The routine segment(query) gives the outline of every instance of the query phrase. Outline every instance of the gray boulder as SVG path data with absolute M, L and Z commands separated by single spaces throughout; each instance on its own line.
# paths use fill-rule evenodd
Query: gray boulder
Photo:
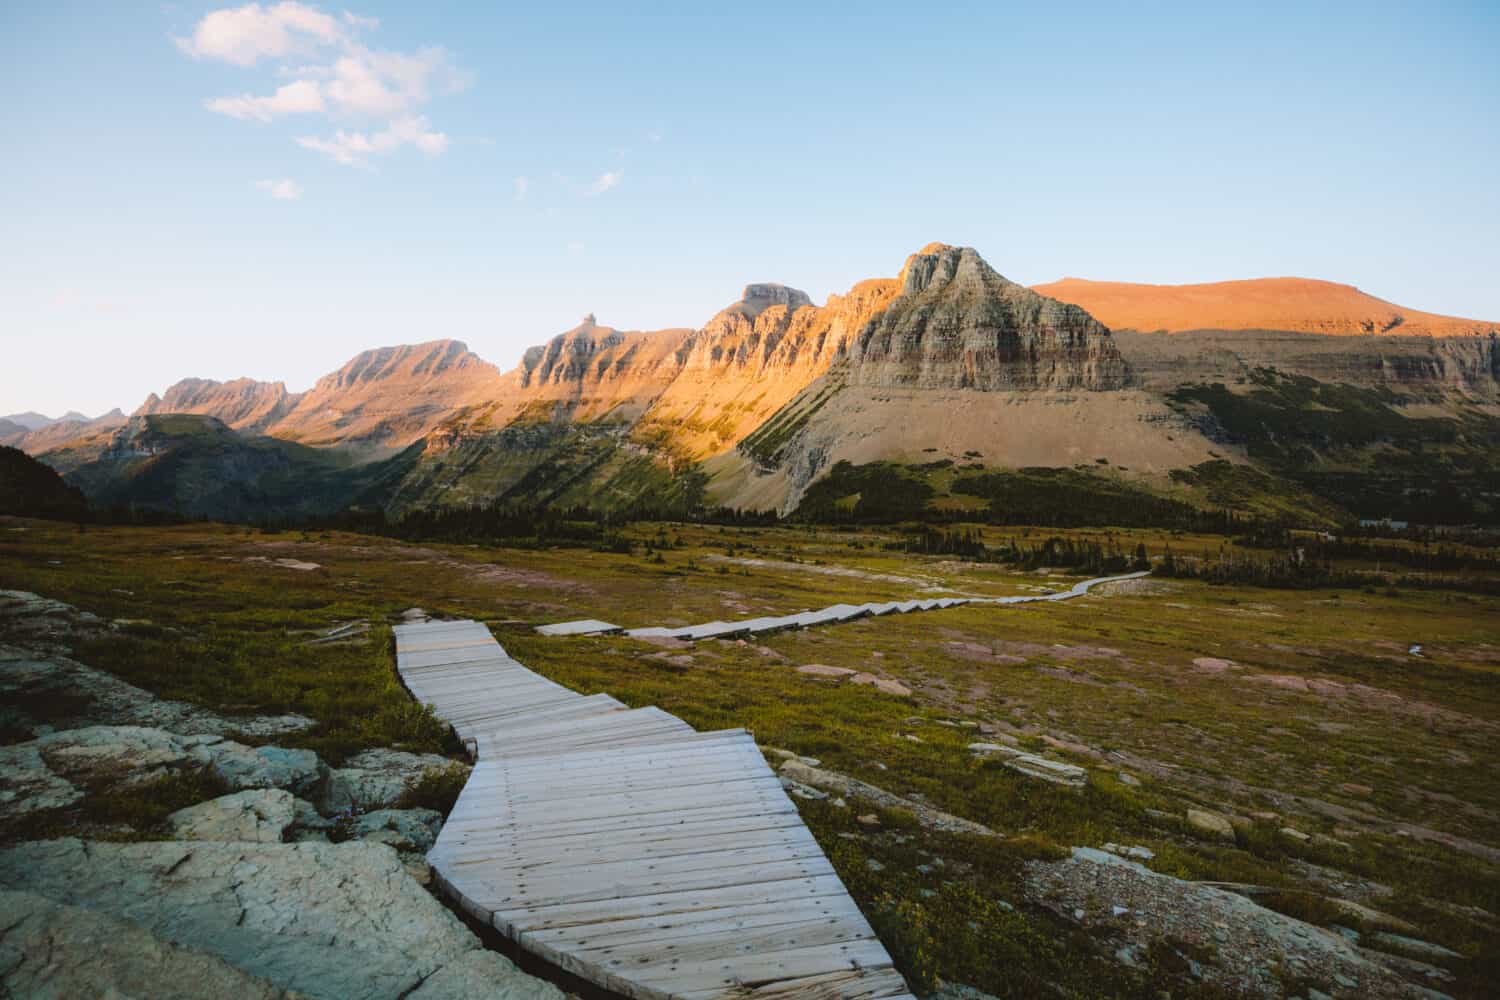
M 384 749 L 376 749 L 363 752 L 347 760 L 344 766 L 331 772 L 321 804 L 325 812 L 333 813 L 349 809 L 379 810 L 392 806 L 429 771 L 466 766 L 436 754 L 420 754 Z
M 265 746 L 253 748 L 229 741 L 222 741 L 206 746 L 209 761 L 215 772 L 232 787 L 238 789 L 272 788 L 289 790 L 300 797 L 309 798 L 318 795 L 330 771 L 311 750 Z
M 442 813 L 429 809 L 412 809 L 406 810 L 382 809 L 361 815 L 353 822 L 353 839 L 385 844 L 401 852 L 412 852 L 424 854 L 434 843 L 443 823 Z
M 279 844 L 184 842 L 115 844 L 62 840 L 24 844 L 0 852 L 0 883 L 132 923 L 180 947 L 208 953 L 280 989 L 327 998 L 466 997 L 510 997 L 519 1000 L 563 1000 L 564 994 L 549 984 L 527 976 L 499 955 L 483 951 L 476 937 L 409 876 L 392 849 L 375 843 Z M 440 991 L 416 992 L 439 976 Z M 198 995 L 239 995 L 209 990 Z
M 195 1000 L 202 997 L 232 997 L 245 1000 L 280 1000 L 288 995 L 270 983 L 235 968 L 216 955 L 185 948 L 162 939 L 134 924 L 94 910 L 60 904 L 31 893 L 0 890 L 0 976 L 0 996 L 45 998 L 104 997 L 126 1000 Z
M 224 796 L 174 812 L 168 819 L 175 838 L 185 840 L 280 843 L 296 818 L 296 800 L 289 792 L 278 789 L 255 789 Z

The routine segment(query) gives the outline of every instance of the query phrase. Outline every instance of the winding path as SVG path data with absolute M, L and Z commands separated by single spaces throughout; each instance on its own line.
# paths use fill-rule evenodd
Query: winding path
M 963 605 L 990 604 L 1006 605 L 1062 601 L 1085 595 L 1095 586 L 1149 576 L 1149 570 L 1082 581 L 1068 590 L 1052 594 L 985 598 L 965 597 L 833 605 L 822 609 L 772 617 L 761 617 L 730 622 L 717 621 L 686 627 L 651 627 L 627 629 L 596 619 L 587 619 L 540 626 L 535 630 L 542 634 L 558 636 L 578 635 L 621 634 L 637 638 L 667 638 L 690 640 L 729 638 L 844 622 L 863 617 L 944 609 Z
M 472 916 L 493 926 L 526 949 L 591 982 L 638 1000 L 866 1000 L 915 998 L 746 731 L 699 732 L 658 707 L 631 709 L 606 694 L 582 696 L 529 670 L 509 656 L 481 623 L 460 620 L 396 626 L 397 669 L 412 695 L 433 707 L 474 751 L 478 761 L 428 858 L 443 889 Z

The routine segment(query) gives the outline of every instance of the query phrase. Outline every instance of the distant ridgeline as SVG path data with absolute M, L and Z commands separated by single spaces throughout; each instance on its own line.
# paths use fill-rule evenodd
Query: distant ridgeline
M 148 399 L 136 413 L 0 429 L 83 491 L 97 509 L 270 523 L 340 522 L 428 536 L 563 537 L 580 525 L 646 518 L 795 519 L 829 523 L 966 522 L 1068 526 L 1149 526 L 1235 533 L 1251 523 L 1320 527 L 1386 517 L 1419 525 L 1500 525 L 1500 327 L 1402 309 L 1341 284 L 1284 279 L 1191 286 L 1119 285 L 1070 279 L 1031 290 L 1004 279 L 971 249 L 932 244 L 908 258 L 897 277 L 867 280 L 819 305 L 790 287 L 759 282 L 701 327 L 621 332 L 589 318 L 502 372 L 452 340 L 366 351 L 301 394 L 276 383 L 187 379 Z

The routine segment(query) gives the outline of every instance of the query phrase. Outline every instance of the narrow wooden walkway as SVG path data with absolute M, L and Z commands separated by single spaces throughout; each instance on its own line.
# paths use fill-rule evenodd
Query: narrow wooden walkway
M 605 694 L 583 696 L 532 672 L 510 657 L 480 622 L 460 621 L 396 626 L 398 671 L 414 697 L 433 707 L 477 753 L 477 764 L 428 858 L 443 888 L 472 916 L 495 927 L 524 948 L 600 986 L 639 1000 L 731 998 L 778 1000 L 913 1000 L 909 989 L 745 730 L 700 733 L 659 708 L 631 709 Z
M 864 617 L 938 610 L 965 605 L 987 604 L 1008 605 L 1063 601 L 1086 595 L 1094 586 L 1149 576 L 1149 570 L 1121 575 L 1084 580 L 1065 591 L 1047 594 L 998 597 L 958 597 L 832 605 L 818 610 L 726 622 L 718 621 L 683 627 L 641 627 L 627 630 L 595 618 L 537 626 L 536 631 L 543 635 L 561 636 L 615 634 L 621 633 L 634 638 L 670 638 L 689 641 L 763 634 L 788 629 L 812 627 L 849 621 Z

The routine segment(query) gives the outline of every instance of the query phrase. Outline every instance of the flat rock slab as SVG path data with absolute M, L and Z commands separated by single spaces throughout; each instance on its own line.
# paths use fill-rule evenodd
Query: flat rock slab
M 850 668 L 819 664 L 808 664 L 796 668 L 798 673 L 815 676 L 841 678 L 849 677 L 854 675 L 858 672 Z
M 408 875 L 393 849 L 375 844 L 87 843 L 66 839 L 20 845 L 0 852 L 0 883 L 132 924 L 177 947 L 211 955 L 279 989 L 319 997 L 374 1000 L 378 998 L 460 996 L 564 1000 L 561 990 L 523 973 L 501 955 L 484 950 L 476 937 Z M 470 984 L 469 991 L 422 992 L 447 969 L 446 981 Z M 241 995 L 198 989 L 196 995 Z M 163 995 L 152 989 L 138 995 Z
M 157 1000 L 196 1000 L 203 997 L 232 997 L 238 1000 L 284 1000 L 289 994 L 267 981 L 239 970 L 216 955 L 176 945 L 131 922 L 83 907 L 64 905 L 32 893 L 0 890 L 0 925 L 6 929 L 0 940 L 0 995 L 8 997 L 151 997 Z

